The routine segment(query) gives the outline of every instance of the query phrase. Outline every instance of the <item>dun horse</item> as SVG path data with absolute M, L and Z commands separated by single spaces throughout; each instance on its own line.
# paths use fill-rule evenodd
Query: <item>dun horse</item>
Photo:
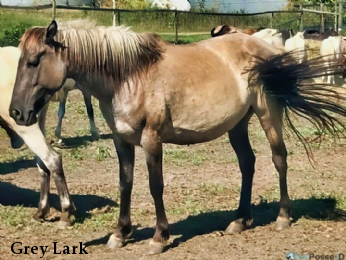
M 279 174 L 280 188 L 280 209 L 275 226 L 279 230 L 290 227 L 291 204 L 287 190 L 287 153 L 283 138 L 283 117 L 299 139 L 306 145 L 305 140 L 292 123 L 290 111 L 308 119 L 322 132 L 334 134 L 343 126 L 336 115 L 346 116 L 346 108 L 338 103 L 341 96 L 330 88 L 304 83 L 304 80 L 321 76 L 325 71 L 322 59 L 311 60 L 302 64 L 297 64 L 293 53 L 276 53 L 268 43 L 244 34 L 227 35 L 187 45 L 173 45 L 163 42 L 159 36 L 149 33 L 138 34 L 125 27 L 118 27 L 87 29 L 58 29 L 57 24 L 54 20 L 47 28 L 31 28 L 23 35 L 20 46 L 23 53 L 20 59 L 10 110 L 11 115 L 19 125 L 33 125 L 37 120 L 36 115 L 54 93 L 58 91 L 67 78 L 73 78 L 81 88 L 88 89 L 100 102 L 101 111 L 112 131 L 119 162 L 121 202 L 118 224 L 108 243 L 110 248 L 121 247 L 132 232 L 130 207 L 134 168 L 135 146 L 140 146 L 144 149 L 149 175 L 150 190 L 156 208 L 156 231 L 149 244 L 149 254 L 161 253 L 169 237 L 169 227 L 163 202 L 162 143 L 171 143 L 183 145 L 210 141 L 228 132 L 231 144 L 237 155 L 242 175 L 242 186 L 237 218 L 226 228 L 226 233 L 240 232 L 250 227 L 252 220 L 250 208 L 255 159 L 248 137 L 248 124 L 253 113 L 257 116 L 270 144 L 273 162 Z M 69 206 L 62 209 L 69 212 L 70 198 L 66 192 L 64 201 Z M 330 74 L 337 73 L 331 67 Z M 327 112 L 335 112 L 335 117 Z

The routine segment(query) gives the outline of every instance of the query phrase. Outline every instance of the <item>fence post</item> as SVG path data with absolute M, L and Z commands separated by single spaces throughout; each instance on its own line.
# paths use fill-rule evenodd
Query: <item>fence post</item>
M 271 13 L 270 24 L 270 28 L 273 28 L 273 23 L 274 13 Z
M 174 15 L 174 19 L 175 35 L 175 42 L 178 43 L 178 13 L 176 9 Z
M 335 8 L 334 27 L 335 31 L 339 30 L 338 29 L 338 3 L 339 2 L 335 1 L 335 5 L 334 8 Z
M 121 21 L 120 11 L 118 10 L 116 15 L 117 19 L 117 25 L 120 26 L 121 24 L 120 20 Z
M 300 22 L 299 27 L 299 31 L 303 31 L 304 27 L 303 23 L 304 19 L 303 5 L 304 4 L 300 3 L 300 7 L 299 8 L 301 12 Z
M 56 16 L 56 0 L 52 0 L 52 20 L 55 20 Z
M 113 10 L 113 26 L 116 26 L 117 25 L 116 20 L 117 17 L 116 12 L 117 11 Z M 116 1 L 114 0 L 112 0 L 113 4 L 113 9 L 117 8 L 116 7 Z
M 343 0 L 339 0 L 339 10 L 338 25 L 339 29 L 341 30 L 341 29 L 343 25 Z
M 324 19 L 324 15 L 325 14 L 321 13 L 321 23 L 320 32 L 323 33 L 325 32 L 325 26 Z M 320 3 L 320 11 L 324 11 L 324 4 L 322 3 Z

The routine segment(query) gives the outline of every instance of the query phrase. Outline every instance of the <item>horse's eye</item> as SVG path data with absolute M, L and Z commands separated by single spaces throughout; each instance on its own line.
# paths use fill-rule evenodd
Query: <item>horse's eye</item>
M 30 67 L 28 68 L 33 67 L 37 67 L 39 64 L 39 59 L 35 58 L 37 59 L 28 60 L 27 65 L 27 67 Z

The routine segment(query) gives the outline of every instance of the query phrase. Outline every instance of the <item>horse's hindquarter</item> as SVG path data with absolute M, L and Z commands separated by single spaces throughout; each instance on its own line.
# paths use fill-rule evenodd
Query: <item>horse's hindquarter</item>
M 164 89 L 164 104 L 159 104 L 164 111 L 164 122 L 162 129 L 163 142 L 182 144 L 205 142 L 216 138 L 233 128 L 246 113 L 250 107 L 249 94 L 247 87 L 247 76 L 242 74 L 244 68 L 248 63 L 249 58 L 242 48 L 241 42 L 221 37 L 219 39 L 215 39 L 185 46 L 168 46 L 164 60 L 160 62 L 153 72 L 150 90 L 156 94 L 150 95 L 156 98 L 151 101 L 146 92 L 145 95 L 149 113 L 151 108 L 155 110 L 153 104 L 158 104 L 158 90 Z

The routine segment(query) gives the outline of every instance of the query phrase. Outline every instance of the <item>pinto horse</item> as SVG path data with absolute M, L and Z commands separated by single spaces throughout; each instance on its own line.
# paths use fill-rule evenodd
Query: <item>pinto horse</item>
M 149 244 L 149 254 L 161 253 L 169 237 L 169 226 L 162 197 L 164 188 L 162 167 L 163 143 L 171 143 L 183 145 L 207 142 L 228 133 L 231 144 L 237 155 L 242 176 L 242 186 L 237 218 L 225 229 L 227 234 L 241 232 L 251 226 L 252 218 L 250 209 L 255 157 L 249 141 L 248 124 L 254 113 L 258 118 L 270 144 L 273 162 L 279 174 L 280 190 L 280 208 L 275 227 L 280 230 L 290 227 L 291 204 L 287 189 L 287 151 L 285 147 L 282 129 L 285 121 L 303 144 L 309 145 L 291 120 L 291 113 L 307 118 L 321 132 L 336 134 L 344 127 L 338 116 L 346 116 L 346 108 L 338 102 L 345 97 L 328 87 L 303 83 L 307 79 L 319 77 L 325 73 L 323 59 L 317 58 L 298 65 L 294 54 L 273 50 L 272 46 L 259 39 L 240 33 L 212 38 L 201 42 L 184 45 L 175 45 L 164 42 L 158 35 L 150 33 L 135 33 L 125 26 L 90 29 L 58 29 L 57 23 L 53 21 L 47 28 L 38 27 L 27 30 L 21 40 L 20 47 L 23 53 L 19 61 L 16 81 L 10 107 L 10 114 L 17 124 L 29 126 L 37 121 L 37 114 L 55 92 L 59 90 L 67 78 L 73 78 L 80 88 L 86 88 L 98 99 L 102 113 L 112 131 L 119 162 L 120 192 L 120 214 L 116 229 L 107 242 L 110 248 L 122 247 L 132 232 L 130 209 L 134 172 L 135 145 L 144 149 L 149 175 L 149 184 L 156 211 L 156 231 Z M 330 74 L 336 73 L 335 64 L 330 69 Z

